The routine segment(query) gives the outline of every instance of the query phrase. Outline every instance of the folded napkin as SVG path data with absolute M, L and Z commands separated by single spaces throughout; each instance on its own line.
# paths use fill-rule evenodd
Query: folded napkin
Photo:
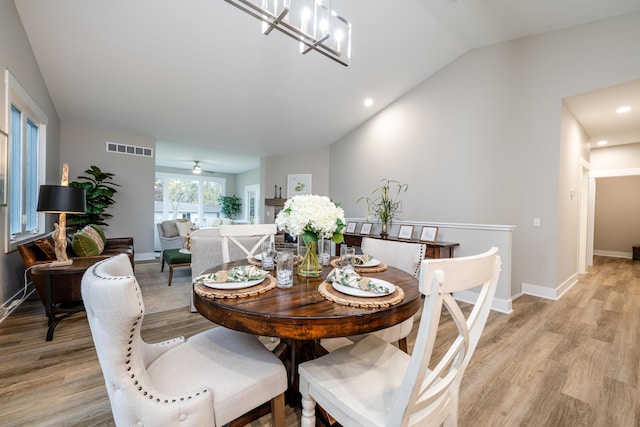
M 334 268 L 327 277 L 326 281 L 331 282 L 337 282 L 343 285 L 358 289 L 369 291 L 376 293 L 387 293 L 390 291 L 386 286 L 373 282 L 370 278 L 362 277 L 352 269 L 344 269 Z
M 361 254 L 363 255 L 357 255 L 353 257 L 353 265 L 358 266 L 363 264 L 373 259 L 372 255 Z M 340 264 L 343 260 L 339 260 L 341 261 Z
M 252 265 L 236 266 L 229 270 L 221 270 L 214 273 L 199 276 L 193 281 L 196 282 L 207 280 L 217 283 L 234 282 L 244 282 L 252 280 L 264 279 L 269 273 Z
M 355 258 L 355 265 L 361 265 L 373 259 L 373 255 L 363 254 L 361 255 L 356 255 Z

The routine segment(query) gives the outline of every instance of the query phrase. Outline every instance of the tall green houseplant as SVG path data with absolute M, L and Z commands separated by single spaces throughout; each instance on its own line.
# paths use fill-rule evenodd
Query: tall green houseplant
M 406 192 L 408 188 L 408 184 L 403 184 L 397 181 L 388 179 L 381 179 L 382 185 L 374 189 L 371 196 L 364 196 L 359 198 L 357 202 L 363 200 L 367 203 L 368 216 L 376 217 L 381 223 L 381 237 L 386 239 L 388 236 L 388 228 L 396 214 L 401 212 L 402 203 L 399 199 L 400 193 Z
M 105 221 L 111 218 L 112 215 L 104 212 L 108 207 L 115 203 L 113 197 L 117 192 L 116 187 L 121 185 L 112 182 L 114 174 L 102 171 L 98 166 L 92 166 L 83 172 L 89 176 L 78 176 L 78 181 L 69 182 L 70 186 L 78 188 L 84 188 L 86 195 L 86 214 L 71 215 L 68 219 L 68 225 L 76 229 L 80 229 L 86 225 L 93 224 L 103 226 L 109 226 Z
M 221 211 L 224 217 L 231 219 L 235 215 L 239 214 L 241 211 L 241 201 L 237 196 L 233 195 L 231 196 L 219 196 L 219 202 L 221 207 Z

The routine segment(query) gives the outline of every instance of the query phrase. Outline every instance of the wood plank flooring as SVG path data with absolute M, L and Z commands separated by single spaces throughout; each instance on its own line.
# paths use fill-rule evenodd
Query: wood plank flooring
M 640 426 L 640 261 L 596 257 L 595 266 L 557 302 L 524 295 L 513 302 L 513 314 L 492 313 L 479 345 L 463 380 L 460 399 L 459 426 Z M 44 310 L 37 297 L 33 296 L 0 324 L 0 426 L 107 426 L 114 425 L 102 376 L 84 313 L 65 320 L 56 329 L 53 342 L 44 341 L 47 327 Z M 190 336 L 212 326 L 206 319 L 183 308 L 146 315 L 141 333 L 146 341 L 154 342 L 180 335 Z M 287 407 L 287 426 L 299 425 L 299 413 Z M 256 426 L 268 424 L 269 417 L 250 424 Z M 448 319 L 443 317 L 442 327 L 450 327 Z M 158 275 L 159 284 L 166 282 L 166 277 Z M 408 343 L 411 349 L 416 328 Z

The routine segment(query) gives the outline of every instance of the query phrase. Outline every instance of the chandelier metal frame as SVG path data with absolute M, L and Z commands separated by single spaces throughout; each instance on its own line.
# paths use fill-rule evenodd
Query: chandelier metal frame
M 332 10 L 330 0 L 288 0 L 282 2 L 283 6 L 277 15 L 261 6 L 248 0 L 224 0 L 228 3 L 259 20 L 263 23 L 263 34 L 268 35 L 275 29 L 301 43 L 300 53 L 305 54 L 313 50 L 345 66 L 349 66 L 351 53 L 351 23 Z M 288 18 L 290 10 L 289 3 L 307 3 L 316 7 L 322 7 L 326 9 L 330 20 L 344 27 L 346 34 L 341 35 L 345 38 L 344 49 L 337 50 L 328 43 L 335 34 L 331 34 L 331 29 L 319 37 L 315 37 L 292 23 Z M 262 1 L 262 5 L 269 3 L 278 3 L 274 2 Z M 318 23 L 314 22 L 312 28 L 316 27 Z

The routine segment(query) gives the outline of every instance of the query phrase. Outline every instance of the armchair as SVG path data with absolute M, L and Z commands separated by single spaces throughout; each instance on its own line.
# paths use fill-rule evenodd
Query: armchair
M 161 252 L 170 249 L 179 249 L 184 247 L 185 239 L 180 233 L 178 228 L 177 223 L 185 223 L 190 220 L 184 218 L 180 218 L 182 219 L 168 220 L 156 224 L 157 226 L 158 235 L 161 248 Z
M 83 276 L 82 287 L 89 324 L 99 362 L 102 369 L 114 419 L 116 425 L 209 426 L 223 426 L 267 402 L 271 402 L 272 423 L 276 427 L 284 427 L 284 392 L 287 386 L 286 370 L 276 355 L 263 346 L 256 337 L 222 327 L 215 327 L 186 339 L 181 337 L 153 344 L 143 341 L 140 333 L 145 311 L 139 287 L 131 267 L 125 256 L 116 256 L 92 266 Z

